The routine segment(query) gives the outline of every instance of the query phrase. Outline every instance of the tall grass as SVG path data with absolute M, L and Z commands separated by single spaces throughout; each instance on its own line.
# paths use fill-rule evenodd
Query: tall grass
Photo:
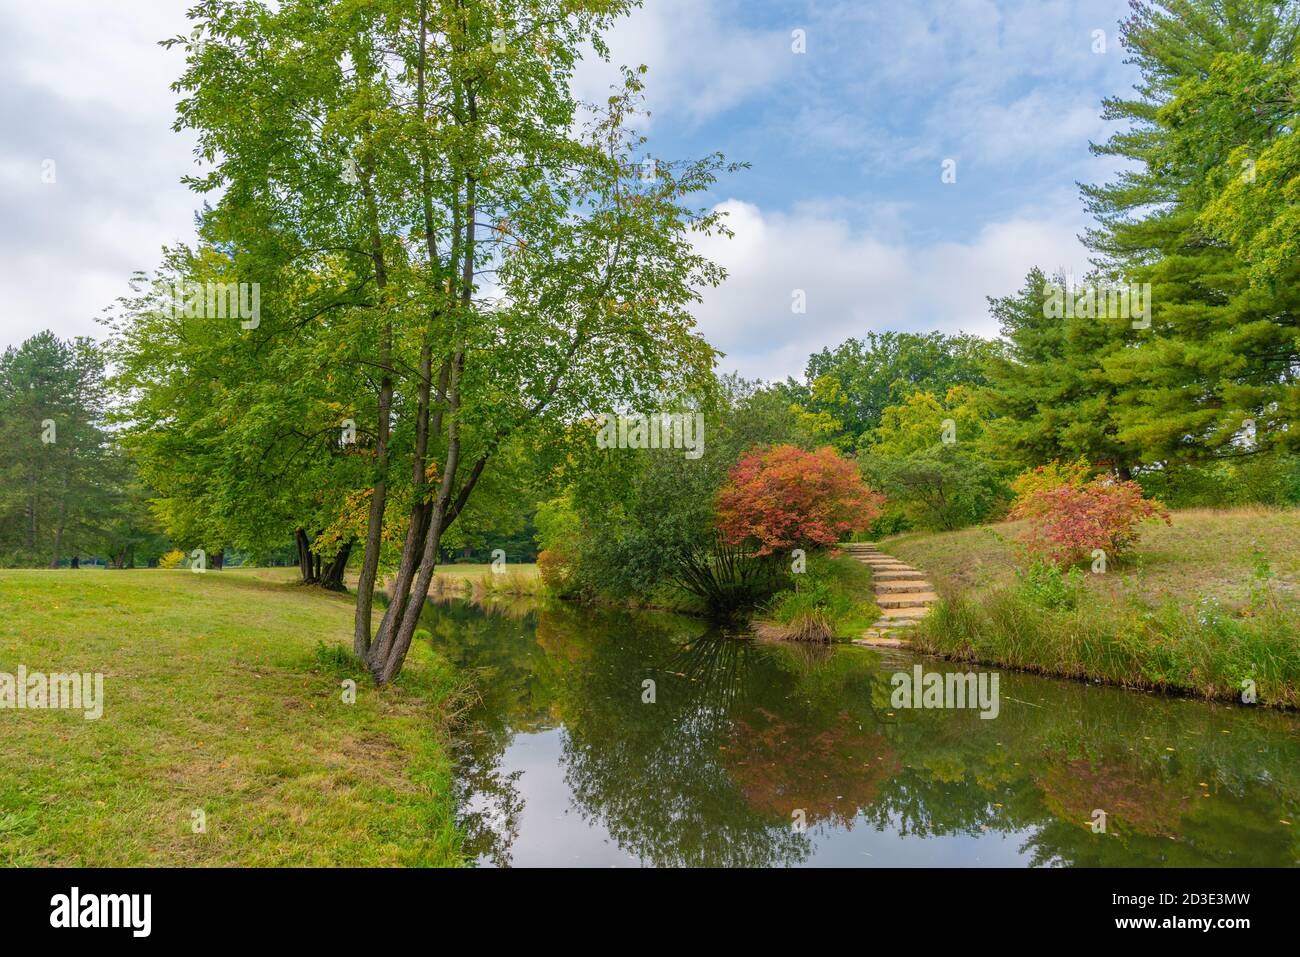
M 1276 601 L 1260 601 L 1241 618 L 1210 598 L 1189 607 L 1168 599 L 1157 607 L 1100 596 L 1059 607 L 1046 607 L 1023 586 L 998 588 L 978 596 L 949 594 L 909 634 L 916 649 L 947 657 L 1066 677 L 1094 679 L 1127 687 L 1187 693 L 1213 699 L 1241 701 L 1250 681 L 1260 705 L 1300 708 L 1300 645 L 1295 614 Z
M 879 617 L 879 610 L 874 603 L 871 574 L 866 565 L 848 556 L 833 557 L 815 554 L 809 556 L 807 570 L 801 574 L 790 574 L 788 587 L 778 592 L 768 601 L 753 628 L 760 637 L 802 641 L 830 641 L 834 639 L 851 637 L 866 630 Z
M 430 585 L 430 594 L 435 597 L 464 597 L 476 601 L 492 598 L 544 597 L 548 591 L 540 576 L 533 570 L 508 569 L 503 572 L 483 572 L 477 576 L 450 574 L 435 574 Z
M 1172 512 L 1173 525 L 1148 524 L 1132 553 L 1100 575 L 1083 570 L 1066 573 L 1026 563 L 1014 544 L 1024 525 L 1015 522 L 936 535 L 907 535 L 888 540 L 883 547 L 924 571 L 943 599 L 910 634 L 914 645 L 931 653 L 1068 677 L 1090 678 L 1133 688 L 1180 692 L 1225 700 L 1241 700 L 1243 681 L 1254 681 L 1260 704 L 1300 708 L 1300 509 L 1247 507 L 1227 509 L 1189 509 Z
M 708 613 L 717 617 L 727 617 L 740 614 L 767 598 L 781 585 L 776 557 L 755 555 L 742 546 L 729 544 L 716 532 L 709 542 L 685 550 L 679 555 L 673 571 L 672 583 L 688 594 L 694 596 Z

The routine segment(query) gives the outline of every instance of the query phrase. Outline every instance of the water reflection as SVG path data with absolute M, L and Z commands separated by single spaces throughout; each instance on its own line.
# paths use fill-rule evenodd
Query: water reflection
M 458 794 L 470 857 L 486 865 L 611 864 L 766 866 L 813 864 L 1294 865 L 1300 856 L 1295 823 L 1300 799 L 1300 721 L 1293 717 L 1003 673 L 1000 717 L 982 721 L 975 711 L 893 711 L 888 676 L 911 667 L 914 659 L 853 648 L 771 644 L 709 634 L 702 623 L 674 616 L 558 606 L 493 613 L 454 602 L 427 609 L 423 622 L 438 649 L 463 668 L 477 670 L 482 697 L 458 742 Z M 1106 834 L 1091 830 L 1095 809 L 1106 811 Z M 654 681 L 654 703 L 644 702 L 646 679 Z M 808 826 L 802 833 L 791 826 L 797 811 Z

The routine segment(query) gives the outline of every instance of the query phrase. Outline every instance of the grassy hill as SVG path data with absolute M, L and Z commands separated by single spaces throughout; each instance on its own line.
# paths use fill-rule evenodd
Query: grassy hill
M 459 863 L 459 837 L 454 824 L 445 728 L 460 697 L 451 670 L 418 641 L 399 681 L 378 690 L 338 652 L 351 641 L 351 599 L 288 583 L 284 569 L 191 573 L 187 571 L 0 570 L 0 671 L 103 672 L 105 701 L 102 719 L 86 720 L 81 712 L 0 710 L 0 864 L 107 866 L 178 865 L 442 865 Z M 341 683 L 349 677 L 357 681 L 356 703 L 344 703 Z M 206 833 L 193 833 L 194 811 L 206 815 Z
M 1137 547 L 1121 560 L 1111 560 L 1102 575 L 1085 569 L 1073 576 L 1025 575 L 1028 564 L 1014 545 L 1021 524 L 1009 523 L 942 534 L 909 534 L 882 540 L 881 548 L 924 570 L 944 601 L 916 631 L 915 644 L 923 650 L 952 657 L 1067 676 L 1093 678 L 1132 687 L 1185 691 L 1215 698 L 1240 699 L 1243 681 L 1255 681 L 1260 703 L 1300 707 L 1300 510 L 1244 508 L 1224 510 L 1197 509 L 1173 512 L 1171 526 L 1148 522 Z

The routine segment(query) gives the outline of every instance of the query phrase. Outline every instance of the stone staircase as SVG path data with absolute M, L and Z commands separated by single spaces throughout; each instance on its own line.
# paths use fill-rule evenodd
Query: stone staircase
M 871 568 L 876 595 L 875 601 L 881 610 L 881 618 L 860 638 L 854 640 L 855 644 L 876 647 L 904 647 L 906 630 L 928 614 L 930 606 L 938 599 L 933 587 L 920 572 L 903 562 L 880 551 L 874 543 L 847 543 L 839 546 L 841 550 Z

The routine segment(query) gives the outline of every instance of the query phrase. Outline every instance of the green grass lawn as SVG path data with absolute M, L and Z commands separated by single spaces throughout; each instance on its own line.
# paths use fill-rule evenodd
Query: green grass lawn
M 1243 508 L 1223 510 L 1198 509 L 1173 512 L 1171 526 L 1149 521 L 1141 527 L 1141 539 L 1130 555 L 1110 562 L 1103 575 L 1086 568 L 1072 581 L 1022 581 L 1016 570 L 1028 564 L 1015 545 L 1021 522 L 940 534 L 909 534 L 883 540 L 880 548 L 923 570 L 944 601 L 914 630 L 914 643 L 922 650 L 951 657 L 1074 677 L 1094 678 L 1131 687 L 1184 691 L 1227 700 L 1240 699 L 1243 680 L 1256 682 L 1260 703 L 1300 708 L 1300 510 Z
M 1284 510 L 1253 507 L 1221 510 L 1194 509 L 1171 512 L 1172 526 L 1153 521 L 1141 525 L 1141 540 L 1130 556 L 1111 562 L 1107 575 L 1089 575 L 1089 589 L 1114 597 L 1133 595 L 1155 602 L 1167 597 L 1189 602 L 1211 596 L 1235 608 L 1247 603 L 1254 583 L 1254 552 L 1261 552 L 1277 575 L 1276 586 L 1285 595 L 1300 600 L 1300 509 Z M 983 589 L 1013 583 L 1018 560 L 1014 540 L 1026 523 L 1018 522 L 938 534 L 913 533 L 882 540 L 881 547 L 956 587 Z
M 421 642 L 413 647 L 403 675 L 391 686 L 379 690 L 338 650 L 351 645 L 352 599 L 290 583 L 295 569 L 234 569 L 220 572 L 68 570 L 0 570 L 0 671 L 103 672 L 105 701 L 102 719 L 87 721 L 79 711 L 0 711 L 0 865 L 125 866 L 168 865 L 322 866 L 447 865 L 459 863 L 459 835 L 454 825 L 446 728 L 460 697 L 452 669 Z M 344 703 L 342 681 L 357 680 L 356 703 Z M 192 832 L 195 810 L 206 814 L 206 833 Z

